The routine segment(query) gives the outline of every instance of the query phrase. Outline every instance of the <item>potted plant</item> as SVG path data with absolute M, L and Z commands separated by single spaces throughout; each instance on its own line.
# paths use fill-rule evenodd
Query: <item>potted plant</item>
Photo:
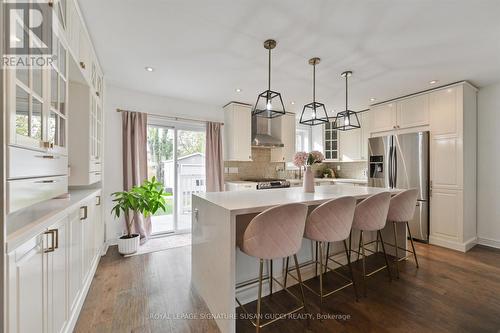
M 118 249 L 121 254 L 131 254 L 136 252 L 139 246 L 140 240 L 139 234 L 132 234 L 132 228 L 134 221 L 140 214 L 146 218 L 154 214 L 159 210 L 165 210 L 165 197 L 172 194 L 164 192 L 163 185 L 157 181 L 155 177 L 150 180 L 145 180 L 142 185 L 133 187 L 129 191 L 125 191 L 112 193 L 113 201 L 115 204 L 111 211 L 117 219 L 123 215 L 125 218 L 126 229 L 127 233 L 121 236 L 118 240 Z

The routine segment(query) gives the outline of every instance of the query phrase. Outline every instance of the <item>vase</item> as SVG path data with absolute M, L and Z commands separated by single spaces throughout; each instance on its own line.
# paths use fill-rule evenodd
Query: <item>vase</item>
M 303 184 L 304 192 L 308 193 L 312 193 L 315 192 L 314 184 L 314 180 L 313 173 L 311 167 L 312 166 L 307 166 L 305 172 L 304 171 Z

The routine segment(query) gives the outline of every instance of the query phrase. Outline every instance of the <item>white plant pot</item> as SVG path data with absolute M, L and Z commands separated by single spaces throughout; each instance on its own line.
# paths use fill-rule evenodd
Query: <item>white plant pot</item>
M 315 192 L 314 183 L 314 176 L 312 171 L 311 166 L 307 166 L 305 171 L 304 173 L 304 177 L 303 184 L 304 192 L 308 193 L 312 193 Z
M 131 238 L 126 238 L 127 236 L 125 235 L 119 238 L 118 241 L 118 250 L 120 254 L 126 255 L 135 253 L 138 250 L 140 242 L 140 238 L 138 234 L 133 234 Z

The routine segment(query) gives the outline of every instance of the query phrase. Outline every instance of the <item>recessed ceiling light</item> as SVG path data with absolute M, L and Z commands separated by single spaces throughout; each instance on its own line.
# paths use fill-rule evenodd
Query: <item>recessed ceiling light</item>
M 237 88 L 234 90 L 238 93 L 242 91 L 242 89 L 238 88 Z
M 149 72 L 153 72 L 155 70 L 151 67 L 147 66 L 146 68 L 145 66 L 145 70 Z
M 293 101 L 291 101 L 290 104 L 293 105 L 296 103 Z
M 440 81 L 436 80 L 433 80 L 429 81 L 429 85 L 430 84 L 432 85 L 437 83 Z
M 376 101 L 376 98 L 370 98 L 371 103 L 372 102 Z

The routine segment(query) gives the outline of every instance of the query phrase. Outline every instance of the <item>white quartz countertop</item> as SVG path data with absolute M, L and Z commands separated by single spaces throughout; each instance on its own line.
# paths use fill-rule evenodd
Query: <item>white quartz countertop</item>
M 78 208 L 81 203 L 93 196 L 97 195 L 102 189 L 87 189 L 83 190 L 69 190 L 70 198 L 64 199 L 52 199 L 26 208 L 17 212 L 7 215 L 7 251 L 9 252 L 13 250 L 24 242 L 41 233 L 51 225 L 66 215 L 71 211 Z
M 219 192 L 201 193 L 193 195 L 204 199 L 237 215 L 251 213 L 260 212 L 270 207 L 283 204 L 294 203 L 304 203 L 308 205 L 318 205 L 329 200 L 345 196 L 352 196 L 358 199 L 362 199 L 374 194 L 386 191 L 396 194 L 401 191 L 397 189 L 380 188 L 361 186 L 351 186 L 343 184 L 337 184 L 335 185 L 326 185 L 316 187 L 315 193 L 305 193 L 301 187 L 297 187 L 261 190 L 257 191 L 237 191 Z

